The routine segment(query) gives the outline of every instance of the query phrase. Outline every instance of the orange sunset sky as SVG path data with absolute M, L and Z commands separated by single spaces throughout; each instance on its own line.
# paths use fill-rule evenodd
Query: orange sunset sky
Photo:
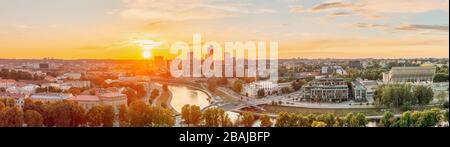
M 142 59 L 143 47 L 139 45 L 140 41 L 155 43 L 152 55 L 166 55 L 171 44 L 176 41 L 192 42 L 192 35 L 199 32 L 205 41 L 216 41 L 222 43 L 226 41 L 246 41 L 251 40 L 274 41 L 279 42 L 279 58 L 387 58 L 440 57 L 448 58 L 449 50 L 449 0 L 443 0 L 38 0 L 0 0 L 0 58 L 39 58 L 50 57 L 66 59 Z

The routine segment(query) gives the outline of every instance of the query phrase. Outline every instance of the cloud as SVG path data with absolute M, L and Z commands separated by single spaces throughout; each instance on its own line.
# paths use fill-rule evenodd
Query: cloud
M 289 6 L 289 11 L 292 13 L 300 13 L 304 11 L 306 9 L 301 5 L 292 5 L 294 6 Z
M 328 13 L 329 16 L 348 16 L 349 12 L 361 16 L 368 18 L 383 18 L 383 16 L 394 13 L 421 13 L 436 10 L 445 11 L 448 15 L 449 9 L 449 0 L 352 0 L 354 1 L 346 0 L 331 0 L 320 3 L 309 8 L 305 8 L 302 12 L 315 13 Z M 346 11 L 345 13 L 340 11 Z
M 332 37 L 320 38 L 314 37 L 305 39 L 293 40 L 281 44 L 281 48 L 285 49 L 280 51 L 280 56 L 289 57 L 328 58 L 364 58 L 368 57 L 383 58 L 410 57 L 436 57 L 447 56 L 448 52 L 448 38 L 434 37 L 420 37 L 422 38 L 412 37 L 386 38 L 354 36 L 350 37 L 338 36 L 340 37 Z
M 344 8 L 348 8 L 353 6 L 354 5 L 350 3 L 338 2 L 330 2 L 328 3 L 322 3 L 312 7 L 311 10 L 314 11 L 321 11 L 333 9 Z
M 119 13 L 122 17 L 127 19 L 150 20 L 158 20 L 162 21 L 166 20 L 171 21 L 199 20 L 210 19 L 214 19 L 226 17 L 237 16 L 241 14 L 254 14 L 277 13 L 277 11 L 272 9 L 264 8 L 254 8 L 250 5 L 246 3 L 242 2 L 219 1 L 219 0 L 214 1 L 202 0 L 185 0 L 181 1 L 177 0 L 122 0 L 126 7 Z
M 398 30 L 413 31 L 421 30 L 438 31 L 444 31 L 448 32 L 449 30 L 449 26 L 435 25 L 404 25 L 394 28 Z
M 357 24 L 353 24 L 353 27 L 365 29 L 379 29 L 384 30 L 389 32 L 404 31 L 415 31 L 415 32 L 431 34 L 434 32 L 443 33 L 447 33 L 448 35 L 449 30 L 449 26 L 437 25 L 433 25 L 413 24 L 407 24 L 395 26 L 389 25 L 378 24 L 362 23 L 355 23 Z
M 334 13 L 330 13 L 329 16 L 333 17 L 342 16 L 350 16 L 356 14 L 352 12 L 332 12 Z

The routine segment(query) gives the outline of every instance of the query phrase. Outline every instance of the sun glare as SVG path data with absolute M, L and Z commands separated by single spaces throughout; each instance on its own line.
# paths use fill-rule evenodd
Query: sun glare
M 149 51 L 144 51 L 143 50 L 142 55 L 144 59 L 149 59 L 151 56 L 151 52 Z

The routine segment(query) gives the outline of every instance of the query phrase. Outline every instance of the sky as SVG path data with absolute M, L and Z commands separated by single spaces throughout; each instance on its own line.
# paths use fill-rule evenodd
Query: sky
M 202 42 L 215 41 L 221 43 L 228 41 L 256 41 L 279 42 L 279 58 L 389 58 L 448 57 L 449 51 L 449 0 L 443 0 L 0 0 L 0 58 L 15 58 L 19 59 L 30 58 L 36 59 L 47 57 L 66 59 L 138 59 L 142 58 L 143 47 L 138 43 L 143 42 L 157 42 L 152 51 L 154 56 L 161 55 L 167 56 L 168 50 L 173 43 L 178 41 L 191 42 L 194 33 L 202 34 Z

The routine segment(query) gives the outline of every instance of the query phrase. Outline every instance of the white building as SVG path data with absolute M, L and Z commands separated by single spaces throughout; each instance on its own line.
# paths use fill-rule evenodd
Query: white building
M 260 82 L 255 82 L 244 86 L 242 91 L 241 94 L 247 96 L 247 97 L 256 98 L 258 97 L 258 91 L 263 90 L 265 91 L 265 95 L 271 95 L 277 93 L 279 89 L 279 85 L 276 83 L 269 81 L 258 81 Z
M 0 80 L 0 88 L 8 88 L 14 86 L 15 86 L 16 82 L 15 80 L 1 79 Z
M 68 81 L 64 83 L 67 84 L 71 86 L 71 87 L 84 88 L 90 88 L 91 86 L 91 82 L 89 81 Z
M 76 73 L 72 72 L 70 73 L 66 73 L 62 76 L 61 76 L 56 79 L 70 79 L 77 80 L 81 79 L 82 74 L 80 73 Z
M 6 92 L 18 94 L 25 94 L 29 95 L 35 93 L 36 89 L 40 87 L 37 85 L 32 84 L 28 84 L 28 85 L 20 87 L 21 86 L 13 86 L 6 89 Z
M 388 83 L 432 83 L 436 71 L 436 67 L 433 67 L 423 66 L 421 67 L 394 67 L 388 72 L 390 73 L 383 73 L 383 82 Z
M 54 102 L 66 100 L 73 97 L 73 95 L 72 94 L 56 93 L 37 93 L 39 94 L 34 94 L 30 96 L 30 99 L 37 101 L 48 102 Z

